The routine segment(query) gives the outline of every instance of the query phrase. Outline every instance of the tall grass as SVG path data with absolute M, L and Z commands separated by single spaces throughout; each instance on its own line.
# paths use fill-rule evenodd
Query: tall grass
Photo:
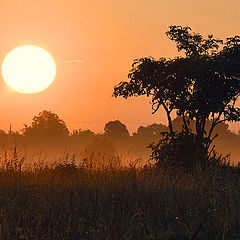
M 146 165 L 142 167 L 137 167 L 133 164 L 126 166 L 120 164 L 121 159 L 115 160 L 120 162 L 95 166 L 88 157 L 78 163 L 75 162 L 74 156 L 66 157 L 51 165 L 42 163 L 28 164 L 24 163 L 24 158 L 19 157 L 16 150 L 11 155 L 7 154 L 1 159 L 0 178 L 0 239 L 80 239 L 130 239 L 140 240 L 145 239 L 170 239 L 240 239 L 240 169 L 229 166 L 216 166 L 211 169 L 200 170 L 187 174 L 177 169 L 173 170 Z

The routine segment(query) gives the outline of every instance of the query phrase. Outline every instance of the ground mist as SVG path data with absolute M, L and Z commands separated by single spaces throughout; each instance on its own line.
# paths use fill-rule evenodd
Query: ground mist
M 1 159 L 0 178 L 0 239 L 137 239 L 240 239 L 240 195 L 239 191 L 240 183 L 239 177 L 240 171 L 239 167 L 223 166 L 216 166 L 210 169 L 204 170 L 199 169 L 191 173 L 186 173 L 178 169 L 157 168 L 153 165 L 146 165 L 142 167 L 137 167 L 133 164 L 126 166 L 111 163 L 100 166 L 96 166 L 87 158 L 77 164 L 75 162 L 74 157 L 68 157 L 51 164 L 38 163 L 25 164 L 23 158 L 18 157 L 16 149 L 10 158 Z

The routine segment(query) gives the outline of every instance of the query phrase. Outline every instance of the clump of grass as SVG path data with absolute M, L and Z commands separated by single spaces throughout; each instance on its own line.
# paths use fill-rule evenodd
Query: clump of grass
M 228 165 L 220 166 L 215 166 L 211 169 L 200 170 L 187 174 L 179 169 L 155 168 L 155 166 L 146 165 L 138 168 L 133 164 L 126 166 L 119 164 L 110 164 L 101 166 L 94 166 L 88 158 L 76 163 L 74 156 L 66 156 L 53 164 L 40 163 L 29 165 L 25 164 L 23 158 L 19 157 L 16 148 L 13 154 L 6 155 L 5 159 L 1 159 L 0 178 L 0 239 L 112 239 L 172 239 L 240 239 L 240 212 L 239 208 L 240 200 L 239 188 L 240 184 L 239 178 L 240 172 L 239 168 Z

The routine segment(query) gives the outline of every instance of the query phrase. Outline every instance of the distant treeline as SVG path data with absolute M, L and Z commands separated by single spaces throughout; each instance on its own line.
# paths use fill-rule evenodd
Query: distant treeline
M 28 145 L 32 145 L 43 142 L 48 143 L 49 149 L 54 147 L 59 143 L 65 143 L 69 145 L 73 152 L 81 146 L 85 147 L 88 151 L 105 153 L 113 156 L 117 154 L 131 155 L 132 158 L 141 158 L 148 159 L 152 151 L 148 147 L 150 143 L 159 141 L 162 137 L 161 133 L 169 131 L 167 125 L 154 123 L 147 126 L 140 126 L 131 136 L 126 126 L 118 120 L 106 122 L 103 133 L 95 133 L 89 129 L 85 130 L 80 129 L 70 132 L 63 120 L 59 118 L 57 114 L 45 110 L 38 115 L 33 117 L 32 124 L 28 126 L 27 125 L 19 132 L 10 131 L 7 133 L 0 129 L 0 143 L 2 147 L 8 143 L 12 143 L 23 146 Z M 240 152 L 240 133 L 237 134 L 229 130 L 227 123 L 221 123 L 216 128 L 214 134 L 218 134 L 214 143 L 215 143 L 217 152 L 223 153 L 225 155 L 230 153 L 232 159 L 236 164 L 239 160 Z M 182 119 L 178 117 L 173 120 L 173 127 L 174 131 L 181 131 L 182 127 Z M 190 125 L 191 130 L 194 132 L 195 124 L 193 120 Z M 207 129 L 211 127 L 211 121 L 207 121 L 206 128 Z

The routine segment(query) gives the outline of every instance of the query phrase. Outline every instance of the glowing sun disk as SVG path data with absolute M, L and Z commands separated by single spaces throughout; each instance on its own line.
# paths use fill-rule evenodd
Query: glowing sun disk
M 56 75 L 56 65 L 54 60 L 50 53 L 43 49 L 39 47 L 30 45 L 24 45 L 16 48 L 9 52 L 3 61 L 2 66 L 2 75 L 4 80 L 9 87 L 15 91 L 21 93 L 35 93 L 40 92 L 44 90 L 50 86 L 54 80 Z

